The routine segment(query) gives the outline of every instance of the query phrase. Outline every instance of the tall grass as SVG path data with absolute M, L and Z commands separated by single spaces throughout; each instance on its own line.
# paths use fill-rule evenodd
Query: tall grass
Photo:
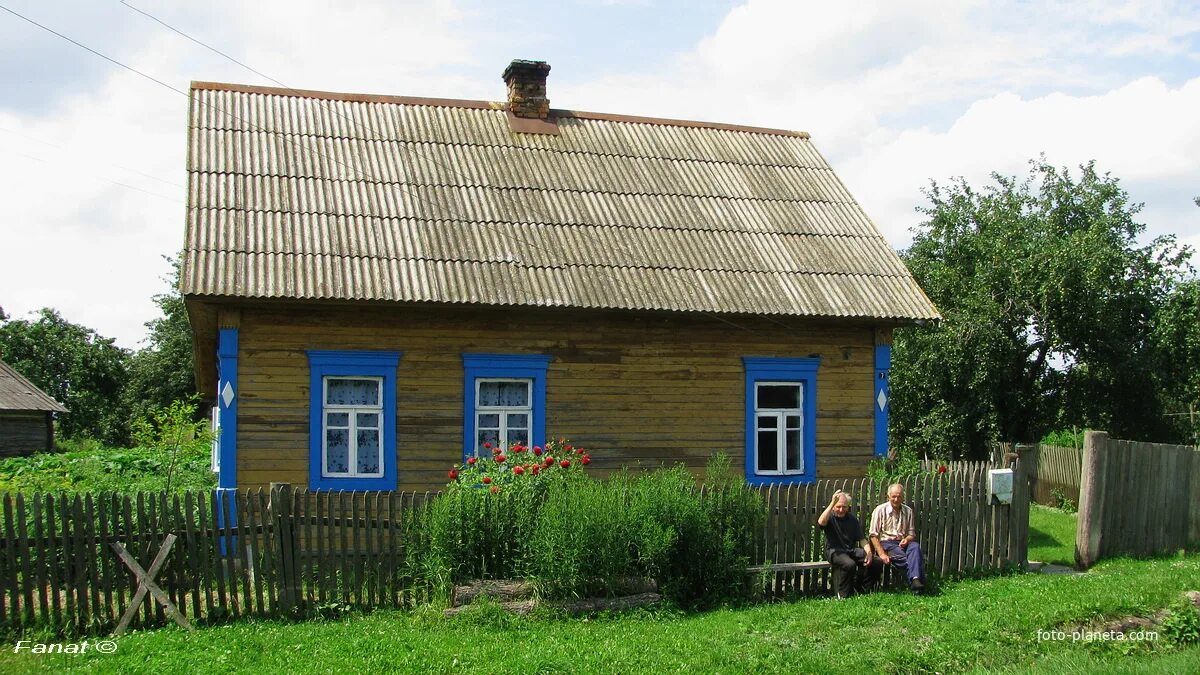
M 654 578 L 662 590 L 678 604 L 692 607 L 740 596 L 749 588 L 745 571 L 766 512 L 760 498 L 740 481 L 718 479 L 702 494 L 692 475 L 683 467 L 643 473 L 622 472 L 601 482 L 580 472 L 550 473 L 508 482 L 498 492 L 468 484 L 453 484 L 418 517 L 424 520 L 408 550 L 430 582 L 458 582 L 478 578 L 523 578 L 533 582 L 542 597 L 565 598 L 612 592 L 630 578 Z M 721 475 L 721 459 L 709 471 L 710 480 Z

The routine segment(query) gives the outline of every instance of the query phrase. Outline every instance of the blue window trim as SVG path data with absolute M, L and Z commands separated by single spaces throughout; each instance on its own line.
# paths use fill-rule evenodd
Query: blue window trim
M 745 372 L 745 477 L 747 483 L 754 486 L 780 484 L 803 484 L 815 482 L 816 473 L 816 451 L 815 434 L 817 373 L 820 363 L 818 357 L 800 358 L 743 357 Z M 803 439 L 804 472 L 799 474 L 762 476 L 755 473 L 755 386 L 760 381 L 776 381 L 799 382 L 803 389 L 803 416 L 804 420 Z
M 309 488 L 331 490 L 395 490 L 397 486 L 396 374 L 401 352 L 307 350 L 310 374 L 310 455 Z M 342 478 L 322 476 L 322 455 L 324 392 L 323 379 L 328 376 L 379 377 L 383 379 L 383 435 L 381 447 L 382 452 L 383 476 L 367 478 Z
M 875 368 L 874 391 L 872 402 L 874 413 L 874 456 L 879 457 L 886 457 L 889 449 L 888 428 L 890 401 L 889 374 L 891 363 L 891 345 L 875 345 Z M 884 406 L 879 404 L 881 393 L 884 400 Z
M 473 455 L 476 431 L 475 408 L 475 381 L 479 378 L 513 378 L 532 379 L 533 389 L 531 405 L 532 417 L 530 432 L 532 445 L 545 445 L 546 395 L 546 375 L 551 357 L 547 355 L 503 354 L 477 354 L 463 353 L 464 379 L 464 418 L 463 461 Z
M 236 472 L 237 468 L 236 445 L 239 389 L 238 374 L 238 356 L 239 328 L 220 328 L 218 335 L 217 363 L 218 367 L 217 405 L 220 419 L 219 452 L 220 464 L 218 474 L 218 488 L 237 488 Z M 227 404 L 222 393 L 227 385 L 233 394 Z

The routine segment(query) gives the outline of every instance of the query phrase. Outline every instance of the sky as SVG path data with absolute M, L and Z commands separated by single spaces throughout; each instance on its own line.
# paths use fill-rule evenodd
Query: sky
M 182 248 L 185 212 L 186 92 L 192 79 L 347 92 L 492 100 L 505 98 L 500 73 L 514 57 L 549 61 L 548 94 L 552 107 L 805 130 L 894 248 L 905 249 L 922 220 L 923 188 L 959 177 L 984 186 L 993 172 L 1022 177 L 1040 154 L 1056 166 L 1076 168 L 1089 160 L 1119 179 L 1133 202 L 1144 202 L 1145 240 L 1168 233 L 1200 249 L 1200 76 L 1200 2 L 907 1 L 811 2 L 799 0 L 562 0 L 547 3 L 509 0 L 276 0 L 191 2 L 148 0 L 0 0 L 0 305 L 11 318 L 26 318 L 46 306 L 131 350 L 145 346 L 146 323 L 159 315 L 151 297 L 168 290 L 169 258 Z

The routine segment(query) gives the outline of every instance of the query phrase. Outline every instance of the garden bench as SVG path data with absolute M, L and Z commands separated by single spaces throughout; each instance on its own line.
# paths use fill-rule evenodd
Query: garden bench
M 747 568 L 747 574 L 755 574 L 765 572 L 792 572 L 827 569 L 831 569 L 831 564 L 827 561 L 810 562 L 776 563 L 775 564 L 751 566 Z

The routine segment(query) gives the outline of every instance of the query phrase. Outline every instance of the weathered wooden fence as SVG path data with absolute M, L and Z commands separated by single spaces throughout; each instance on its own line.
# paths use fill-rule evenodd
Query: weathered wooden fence
M 1101 558 L 1119 555 L 1147 555 L 1200 545 L 1200 451 L 1191 446 L 1177 446 L 1110 439 L 1105 432 L 1087 431 L 1085 435 L 1076 544 L 1076 564 L 1085 569 Z
M 989 462 L 964 463 L 942 474 L 932 473 L 905 480 L 905 501 L 914 509 L 917 533 L 929 572 L 941 576 L 1024 565 L 1027 561 L 1029 491 L 1027 475 L 1022 490 L 1022 466 L 1014 465 L 1014 496 L 1011 504 L 993 503 L 988 488 Z M 753 564 L 818 561 L 823 559 L 823 536 L 814 522 L 828 504 L 835 490 L 849 491 L 854 500 L 852 511 L 866 531 L 873 508 L 885 501 L 889 483 L 862 479 L 849 480 L 823 480 L 811 485 L 764 489 L 768 516 L 763 540 Z M 828 570 L 776 572 L 769 593 L 775 596 L 828 592 Z
M 108 631 L 117 624 L 133 598 L 138 582 L 113 549 L 112 543 L 122 544 L 145 570 L 169 533 L 178 539 L 154 580 L 187 619 L 202 623 L 246 616 L 264 617 L 319 611 L 324 607 L 403 607 L 427 599 L 430 591 L 404 555 L 416 511 L 436 497 L 436 493 L 296 491 L 285 485 L 270 490 L 205 492 L 180 495 L 4 495 L 0 537 L 0 629 L 46 624 L 69 634 Z M 1012 505 L 992 504 L 988 498 L 986 468 L 982 466 L 907 480 L 906 500 L 916 511 L 918 533 L 931 574 L 945 575 L 1025 563 L 1028 492 L 1018 492 Z M 872 507 L 884 501 L 888 485 L 861 479 L 762 489 L 768 517 L 751 564 L 818 561 L 823 559 L 823 542 L 814 522 L 837 488 L 853 494 L 855 513 L 866 528 Z M 776 572 L 764 591 L 778 597 L 825 592 L 828 587 L 828 571 Z M 131 626 L 148 627 L 170 623 L 162 608 L 147 597 L 137 610 Z
M 1039 504 L 1055 506 L 1059 505 L 1059 496 L 1078 506 L 1083 451 L 1079 448 L 1039 445 L 1034 448 L 1031 463 L 1032 500 Z

